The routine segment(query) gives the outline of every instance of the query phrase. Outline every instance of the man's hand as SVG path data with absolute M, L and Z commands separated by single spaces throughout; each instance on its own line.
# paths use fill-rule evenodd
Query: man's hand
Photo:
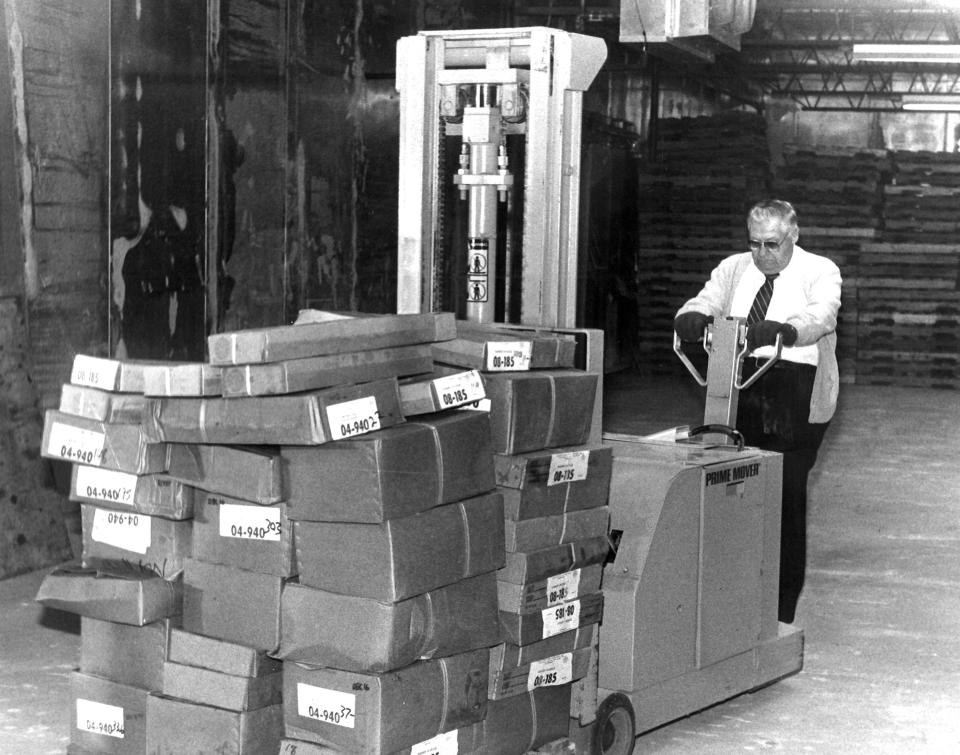
M 714 321 L 713 316 L 694 311 L 679 314 L 674 321 L 674 329 L 681 341 L 695 342 L 702 340 L 704 331 L 708 325 Z
M 770 320 L 763 320 L 749 327 L 747 333 L 747 343 L 750 351 L 763 346 L 774 345 L 778 334 L 782 335 L 783 346 L 791 346 L 796 342 L 798 335 L 795 327 L 789 324 Z

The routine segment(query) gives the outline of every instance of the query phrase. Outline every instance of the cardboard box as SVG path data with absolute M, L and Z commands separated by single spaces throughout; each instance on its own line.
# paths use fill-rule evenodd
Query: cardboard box
M 162 668 L 162 691 L 164 695 L 199 704 L 208 705 L 237 712 L 254 710 L 273 705 L 279 705 L 282 700 L 282 671 L 255 677 L 231 675 L 205 668 L 167 661 Z
M 505 641 L 518 645 L 527 645 L 556 635 L 599 622 L 601 618 L 603 597 L 602 593 L 590 593 L 573 600 L 544 609 L 542 611 L 522 614 L 500 611 L 501 635 Z
M 470 412 L 453 412 L 422 418 L 397 427 L 313 449 L 284 446 L 281 453 L 284 459 L 290 517 L 297 520 L 326 521 L 378 522 L 410 515 L 492 490 L 494 486 L 488 419 L 485 414 Z
M 122 684 L 158 692 L 163 684 L 163 667 L 166 657 L 168 640 L 172 627 L 179 625 L 179 619 L 164 619 L 141 626 L 137 626 L 92 618 L 84 616 L 81 621 L 80 671 Z
M 246 445 L 316 445 L 389 427 L 403 422 L 396 378 L 391 378 L 357 385 L 346 385 L 313 392 L 288 395 L 233 398 L 166 398 L 150 400 L 144 414 L 144 432 L 147 437 L 160 441 Z
M 343 749 L 352 753 L 390 753 L 410 746 L 441 733 L 479 721 L 485 716 L 489 655 L 486 648 L 465 653 L 413 664 L 403 669 L 402 673 L 368 674 L 305 666 L 297 663 L 284 663 L 284 717 L 287 735 Z
M 273 674 L 282 670 L 282 662 L 267 655 L 265 651 L 244 645 L 201 635 L 175 627 L 170 633 L 167 660 L 175 663 L 199 667 L 235 676 L 258 677 Z
M 152 443 L 144 436 L 141 425 L 107 423 L 68 414 L 55 410 L 46 410 L 45 415 L 44 430 L 41 445 L 41 456 L 137 474 L 159 473 L 168 470 L 168 446 L 163 443 Z
M 140 424 L 146 398 L 139 394 L 120 393 L 67 383 L 62 385 L 59 408 L 60 413 L 77 416 L 98 421 L 119 424 Z
M 282 601 L 282 641 L 276 657 L 364 673 L 379 673 L 409 665 L 419 659 L 443 656 L 491 646 L 501 641 L 493 572 L 454 583 L 396 603 L 383 603 L 368 598 L 340 595 L 291 582 L 285 586 Z
M 86 567 L 101 567 L 116 563 L 132 564 L 154 572 L 167 579 L 174 579 L 183 571 L 183 560 L 192 554 L 192 522 L 188 520 L 173 520 L 130 512 L 122 512 L 90 504 L 80 503 L 82 524 L 82 564 Z
M 102 507 L 176 520 L 189 519 L 194 515 L 194 488 L 168 476 L 159 474 L 139 475 L 84 465 L 73 464 L 69 500 L 96 504 Z
M 361 383 L 388 378 L 395 378 L 429 372 L 433 365 L 429 345 L 412 345 L 399 347 L 357 351 L 339 354 L 287 360 L 266 364 L 258 364 L 223 367 L 223 395 L 231 397 L 285 394 L 301 391 L 309 391 L 340 385 Z
M 612 450 L 609 446 L 595 445 L 584 445 L 544 450 L 538 450 L 516 455 L 495 454 L 494 465 L 497 484 L 504 496 L 505 514 L 509 519 L 520 520 L 549 516 L 607 505 L 612 464 Z
M 285 737 L 280 744 L 279 755 L 336 755 L 342 751 L 318 744 L 298 739 L 289 738 Z
M 183 576 L 184 588 L 182 628 L 189 632 L 234 642 L 271 653 L 278 647 L 280 640 L 280 600 L 284 578 L 243 570 L 235 567 L 212 564 L 194 559 L 186 559 Z
M 540 449 L 584 444 L 589 438 L 598 378 L 598 374 L 572 370 L 548 370 L 531 372 L 483 374 L 485 390 L 490 400 L 490 419 L 494 453 L 517 454 Z
M 79 672 L 73 672 L 71 676 L 73 687 L 73 703 L 71 707 L 71 724 L 70 735 L 71 749 L 108 755 L 123 755 L 146 752 L 146 710 L 148 691 Z
M 609 551 L 609 540 L 605 537 L 597 537 L 572 543 L 554 546 L 531 552 L 511 552 L 506 554 L 506 564 L 497 574 L 498 580 L 515 584 L 524 584 L 537 581 L 575 569 L 598 563 L 603 563 Z
M 502 502 L 498 493 L 488 493 L 462 502 L 449 504 L 417 514 L 380 523 L 296 522 L 297 567 L 301 584 L 337 593 L 394 602 L 464 579 L 500 568 L 504 563 L 504 528 Z
M 465 734 L 464 738 L 481 743 L 469 752 L 485 755 L 523 755 L 558 739 L 566 738 L 569 732 L 570 685 L 545 687 L 527 694 L 513 696 L 488 703 L 486 719 L 474 726 L 472 731 Z
M 92 387 L 108 391 L 143 394 L 145 385 L 144 378 L 144 367 L 151 365 L 165 364 L 165 362 L 153 360 L 122 360 L 77 354 L 74 358 L 69 382 L 75 385 Z
M 221 368 L 205 363 L 174 363 L 147 365 L 143 368 L 144 378 L 144 395 L 149 396 L 221 396 L 223 383 Z
M 277 503 L 284 499 L 283 481 L 279 451 L 272 448 L 235 447 L 219 445 L 181 444 L 171 444 L 169 476 L 206 491 L 263 504 Z
M 428 414 L 469 404 L 482 400 L 487 396 L 479 372 L 475 370 L 457 371 L 447 374 L 432 374 L 428 377 L 401 381 L 400 386 L 401 406 L 404 416 Z
M 203 494 L 193 525 L 193 556 L 206 562 L 234 566 L 248 570 L 285 577 L 294 576 L 297 572 L 295 563 L 293 523 L 287 518 L 287 505 L 283 503 L 268 505 L 257 504 L 216 494 Z
M 456 336 L 455 317 L 449 313 L 407 314 L 403 315 L 345 316 L 308 310 L 302 312 L 294 325 L 237 331 L 208 335 L 209 363 L 217 365 L 259 364 L 355 351 L 358 343 L 370 350 L 445 340 Z
M 574 569 L 528 583 L 517 584 L 501 581 L 497 582 L 499 607 L 501 611 L 520 613 L 537 612 L 555 605 L 601 589 L 602 564 L 596 564 Z
M 182 755 L 186 753 L 229 753 L 233 755 L 260 755 L 277 752 L 283 733 L 283 709 L 281 705 L 272 705 L 250 711 L 238 712 L 152 694 L 147 701 L 146 751 L 152 755 Z
M 568 368 L 574 366 L 576 342 L 572 336 L 546 331 L 529 330 L 521 332 L 505 329 L 494 325 L 457 321 L 457 338 L 446 342 L 433 345 L 434 361 L 463 368 L 490 371 L 505 371 Z
M 556 545 L 608 535 L 609 509 L 604 506 L 596 508 L 556 515 L 518 521 L 508 519 L 505 523 L 505 543 L 507 551 L 536 551 Z
M 596 623 L 587 627 L 566 632 L 523 646 L 505 642 L 490 649 L 489 698 L 493 700 L 529 692 L 544 687 L 568 684 L 584 677 L 589 671 L 591 652 L 596 647 L 598 634 Z
M 46 606 L 101 620 L 141 626 L 166 618 L 180 615 L 182 610 L 182 583 L 165 580 L 154 573 L 123 566 L 108 570 L 87 569 L 75 562 L 57 568 L 45 576 L 35 600 Z

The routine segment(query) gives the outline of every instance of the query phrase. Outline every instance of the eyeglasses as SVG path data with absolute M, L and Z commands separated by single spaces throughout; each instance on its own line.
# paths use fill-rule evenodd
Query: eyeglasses
M 780 248 L 786 239 L 788 234 L 786 234 L 778 241 L 762 241 L 753 239 L 749 239 L 748 244 L 750 251 L 759 251 L 761 248 L 769 252 L 775 252 Z

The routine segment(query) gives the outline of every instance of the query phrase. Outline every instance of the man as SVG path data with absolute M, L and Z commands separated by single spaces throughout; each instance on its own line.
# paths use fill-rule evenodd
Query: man
M 779 334 L 784 346 L 780 361 L 752 386 L 740 394 L 737 427 L 750 445 L 784 454 L 780 572 L 779 620 L 792 623 L 805 576 L 807 479 L 837 402 L 839 379 L 835 352 L 837 315 L 840 306 L 841 276 L 838 267 L 827 258 L 809 253 L 796 244 L 799 234 L 797 214 L 787 201 L 769 200 L 756 204 L 748 213 L 747 224 L 750 251 L 725 258 L 713 271 L 700 293 L 680 307 L 673 326 L 682 341 L 699 341 L 712 318 L 729 316 L 747 318 L 748 355 L 743 366 L 744 380 L 776 352 L 773 346 Z

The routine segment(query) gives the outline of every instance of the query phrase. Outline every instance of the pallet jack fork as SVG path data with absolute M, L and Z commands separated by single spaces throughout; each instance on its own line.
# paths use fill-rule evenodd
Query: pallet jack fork
M 625 755 L 632 752 L 636 735 L 799 671 L 803 662 L 803 631 L 777 622 L 782 455 L 744 446 L 734 429 L 739 391 L 750 387 L 759 375 L 742 382 L 741 369 L 746 349 L 744 320 L 728 317 L 707 327 L 702 343 L 709 356 L 707 379 L 702 378 L 675 342 L 675 348 L 695 378 L 707 391 L 702 438 L 696 442 L 657 441 L 633 436 L 605 435 L 603 440 L 613 447 L 614 464 L 609 503 L 613 536 L 620 539 L 614 560 L 606 566 L 603 578 L 604 610 L 599 641 L 598 704 L 590 750 L 595 753 Z

